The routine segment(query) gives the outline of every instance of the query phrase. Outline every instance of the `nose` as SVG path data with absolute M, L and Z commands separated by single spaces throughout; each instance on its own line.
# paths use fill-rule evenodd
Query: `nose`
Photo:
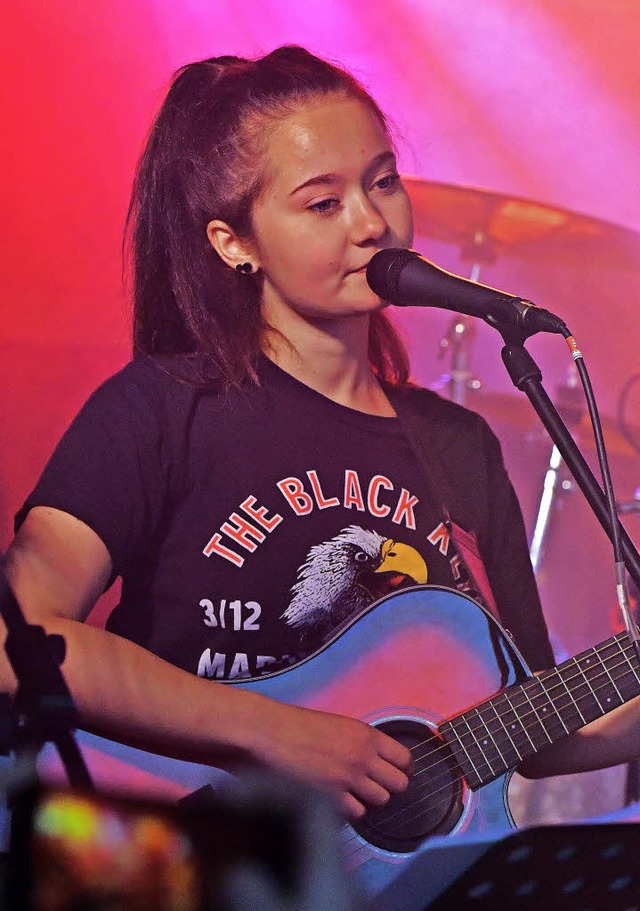
M 355 244 L 361 245 L 380 240 L 387 232 L 389 228 L 386 218 L 366 194 L 362 195 L 354 204 L 354 212 L 352 220 L 352 238 Z

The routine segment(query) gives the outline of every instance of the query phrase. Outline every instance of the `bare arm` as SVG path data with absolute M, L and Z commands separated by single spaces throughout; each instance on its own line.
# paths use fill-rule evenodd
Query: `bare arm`
M 87 729 L 158 752 L 227 767 L 241 761 L 265 764 L 283 773 L 304 779 L 336 796 L 342 809 L 353 818 L 363 814 L 365 804 L 378 805 L 406 787 L 410 756 L 405 747 L 370 726 L 348 718 L 282 704 L 249 691 L 197 677 L 167 663 L 130 641 L 83 623 L 111 575 L 111 561 L 104 543 L 87 525 L 61 511 L 38 506 L 30 511 L 7 555 L 7 577 L 28 620 L 64 637 L 67 648 L 63 671 Z M 14 690 L 16 680 L 2 652 L 0 674 L 5 689 Z

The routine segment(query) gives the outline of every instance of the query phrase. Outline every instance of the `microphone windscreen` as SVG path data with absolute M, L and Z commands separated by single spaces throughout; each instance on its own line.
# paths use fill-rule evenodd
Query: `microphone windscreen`
M 396 303 L 395 298 L 398 292 L 398 281 L 400 272 L 406 263 L 418 256 L 414 251 L 400 248 L 392 248 L 379 251 L 370 260 L 366 270 L 367 281 L 372 290 L 382 299 L 392 303 Z
M 367 267 L 367 280 L 371 288 L 381 299 L 398 306 L 415 306 L 438 307 L 485 318 L 488 305 L 517 300 L 513 296 L 502 291 L 469 280 L 449 272 L 426 259 L 414 250 L 399 248 L 389 248 L 374 254 Z

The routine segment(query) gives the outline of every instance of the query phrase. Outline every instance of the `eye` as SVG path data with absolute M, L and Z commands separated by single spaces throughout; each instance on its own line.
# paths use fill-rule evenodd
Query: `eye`
M 334 198 L 328 198 L 312 204 L 307 208 L 310 210 L 322 214 L 327 214 L 331 212 L 339 205 L 339 201 Z
M 369 558 L 369 556 L 365 553 L 361 551 L 356 553 L 354 558 L 356 562 L 366 562 Z
M 374 182 L 373 186 L 378 189 L 383 190 L 392 190 L 400 179 L 400 176 L 396 171 L 380 178 Z

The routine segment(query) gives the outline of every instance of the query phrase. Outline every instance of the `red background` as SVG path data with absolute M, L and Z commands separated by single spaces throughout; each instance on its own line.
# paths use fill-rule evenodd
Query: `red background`
M 12 518 L 67 423 L 95 385 L 129 359 L 128 307 L 122 291 L 120 247 L 131 177 L 148 125 L 173 70 L 187 61 L 220 53 L 257 54 L 292 41 L 345 64 L 364 80 L 398 126 L 402 171 L 444 185 L 475 188 L 532 200 L 593 218 L 597 236 L 584 248 L 548 238 L 519 247 L 506 243 L 480 277 L 563 314 L 582 344 L 608 428 L 619 499 L 630 499 L 640 484 L 640 456 L 620 438 L 616 414 L 623 385 L 638 371 L 640 281 L 638 233 L 640 229 L 640 7 L 635 0 L 483 0 L 397 0 L 382 4 L 349 0 L 193 0 L 177 3 L 172 0 L 25 0 L 2 11 L 3 52 L 1 90 L 2 296 L 0 437 L 0 548 L 10 541 Z M 548 618 L 562 648 L 574 650 L 607 632 L 615 604 L 609 546 L 575 492 L 555 511 L 540 582 Z M 479 401 L 504 441 L 505 451 L 531 526 L 549 446 L 503 372 L 498 335 L 480 323 L 470 352 L 473 368 L 488 394 L 506 396 Z M 438 358 L 439 342 L 451 321 L 451 313 L 402 312 L 417 379 L 435 384 L 449 365 Z M 571 362 L 563 343 L 555 337 L 533 339 L 529 348 L 540 358 L 548 390 L 554 395 Z M 449 269 L 467 274 L 470 265 L 457 244 L 426 234 L 417 236 L 416 247 Z M 630 396 L 626 416 L 639 425 L 640 395 Z M 628 228 L 623 251 L 616 233 L 603 222 Z M 640 519 L 631 519 L 628 530 L 637 536 Z

